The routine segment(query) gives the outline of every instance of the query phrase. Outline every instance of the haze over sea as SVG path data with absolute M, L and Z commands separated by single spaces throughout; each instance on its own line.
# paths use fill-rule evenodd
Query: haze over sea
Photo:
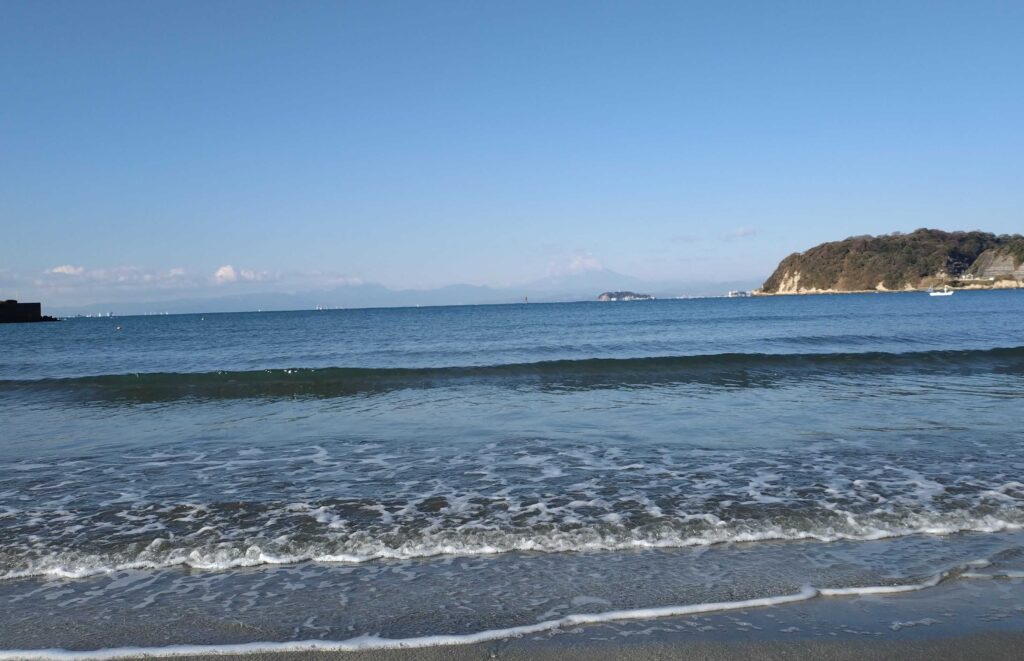
M 622 620 L 745 600 L 787 601 L 875 591 L 930 589 L 940 581 L 1019 576 L 1024 568 L 1024 405 L 1023 295 L 989 290 L 935 300 L 924 293 L 130 317 L 0 327 L 0 620 L 3 648 L 77 650 L 329 640 L 354 646 L 455 642 L 568 627 L 589 621 Z

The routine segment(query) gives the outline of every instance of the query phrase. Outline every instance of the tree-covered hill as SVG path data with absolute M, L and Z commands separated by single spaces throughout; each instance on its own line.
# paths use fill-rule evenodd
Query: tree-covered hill
M 819 245 L 802 253 L 795 253 L 785 258 L 761 288 L 763 293 L 795 293 L 819 291 L 847 291 L 911 289 L 922 288 L 970 273 L 977 276 L 986 276 L 985 268 L 971 269 L 982 255 L 986 255 L 986 261 L 1005 265 L 1012 262 L 1008 277 L 1012 277 L 1024 261 L 1024 238 L 1020 235 L 997 235 L 980 231 L 964 232 L 947 232 L 939 230 L 920 229 L 911 233 L 874 236 L 858 236 Z M 999 273 L 1005 276 L 1003 267 Z

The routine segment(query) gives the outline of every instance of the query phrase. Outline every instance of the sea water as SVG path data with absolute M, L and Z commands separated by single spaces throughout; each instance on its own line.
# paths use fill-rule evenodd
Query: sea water
M 1009 292 L 960 292 L 949 298 L 896 294 L 318 311 L 77 319 L 50 324 L 0 326 L 0 648 L 10 651 L 60 648 L 109 656 L 130 647 L 198 649 L 344 649 L 479 641 L 608 621 L 642 619 L 858 594 L 927 590 L 941 582 L 1024 577 L 1024 294 Z

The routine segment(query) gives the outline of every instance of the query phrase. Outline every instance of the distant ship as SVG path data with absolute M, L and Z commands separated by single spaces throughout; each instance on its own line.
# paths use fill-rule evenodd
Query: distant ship
M 732 290 L 727 293 L 726 297 L 731 298 L 738 298 L 749 297 L 752 295 L 746 291 L 736 290 Z

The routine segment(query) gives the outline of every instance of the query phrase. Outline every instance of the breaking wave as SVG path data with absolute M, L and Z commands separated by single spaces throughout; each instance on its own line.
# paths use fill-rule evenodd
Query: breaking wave
M 1000 532 L 1024 530 L 1024 511 L 1014 507 L 992 516 L 963 511 L 928 514 L 909 513 L 899 517 L 865 516 L 824 517 L 803 522 L 782 519 L 756 522 L 727 522 L 704 516 L 698 525 L 679 523 L 629 529 L 621 525 L 574 527 L 560 524 L 537 530 L 454 529 L 437 532 L 426 530 L 406 535 L 397 530 L 372 536 L 364 532 L 309 535 L 299 534 L 242 538 L 229 541 L 204 541 L 202 537 L 217 537 L 204 527 L 183 538 L 158 537 L 147 543 L 136 543 L 103 552 L 89 553 L 67 548 L 34 549 L 26 555 L 22 548 L 6 559 L 0 553 L 0 581 L 39 576 L 64 579 L 78 579 L 117 571 L 182 567 L 206 571 L 222 571 L 245 567 L 313 562 L 318 563 L 362 563 L 380 560 L 403 560 L 441 556 L 473 556 L 520 552 L 545 553 L 570 553 L 706 546 L 725 544 L 788 541 L 836 542 L 841 541 L 866 541 L 918 535 L 948 535 L 967 532 Z
M 0 380 L 0 392 L 65 393 L 81 399 L 159 401 L 184 398 L 217 399 L 272 397 L 334 397 L 396 390 L 453 386 L 467 383 L 499 386 L 580 389 L 616 388 L 692 383 L 726 387 L 767 387 L 790 378 L 830 378 L 846 375 L 937 373 L 947 374 L 998 373 L 1024 374 L 1024 346 L 981 350 L 940 350 L 898 353 L 877 352 L 768 354 L 756 353 L 733 353 L 632 358 L 598 358 L 501 364 L 497 365 L 412 368 L 367 368 L 345 367 L 269 369 L 248 371 L 176 372 L 101 375 L 30 380 Z

